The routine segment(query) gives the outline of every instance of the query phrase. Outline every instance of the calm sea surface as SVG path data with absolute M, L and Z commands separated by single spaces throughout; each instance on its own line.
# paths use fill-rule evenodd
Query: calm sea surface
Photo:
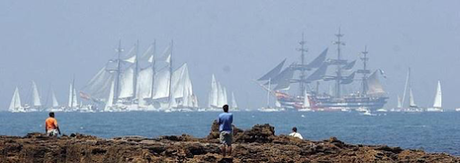
M 390 113 L 380 116 L 362 116 L 356 113 L 308 112 L 274 112 L 270 113 L 254 112 L 234 112 L 234 124 L 240 128 L 247 129 L 256 124 L 263 124 L 268 123 L 275 126 L 276 134 L 288 134 L 293 126 L 297 127 L 304 138 L 314 140 L 322 140 L 334 136 L 347 143 L 360 144 L 386 144 L 390 146 L 399 146 L 404 148 L 421 149 L 431 152 L 444 152 L 459 156 L 460 152 L 460 113 L 456 112 L 434 113 Z M 106 138 L 121 136 L 135 135 L 149 137 L 157 137 L 163 135 L 179 135 L 184 133 L 199 137 L 205 137 L 209 132 L 212 121 L 218 116 L 219 112 L 195 112 L 185 113 L 130 112 L 126 113 L 55 113 L 63 134 L 78 133 L 88 134 Z M 16 113 L 0 112 L 0 135 L 13 135 L 22 136 L 31 132 L 44 132 L 44 121 L 48 116 L 46 112 L 30 113 Z

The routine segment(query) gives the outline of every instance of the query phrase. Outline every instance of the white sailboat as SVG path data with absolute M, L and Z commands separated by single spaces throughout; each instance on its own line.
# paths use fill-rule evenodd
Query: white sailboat
M 226 88 L 219 83 L 216 79 L 214 74 L 212 74 L 211 89 L 208 99 L 208 109 L 205 110 L 210 111 L 221 111 L 222 106 L 226 104 L 227 104 L 228 100 L 227 97 L 227 93 Z
M 77 99 L 76 90 L 74 86 L 74 82 L 72 82 L 71 84 L 70 82 L 69 91 L 68 102 L 67 109 L 64 110 L 66 111 L 70 111 L 68 112 L 76 111 L 80 108 L 78 108 L 78 103 Z
M 59 112 L 64 111 L 65 107 L 64 106 L 60 106 L 58 101 L 57 99 L 54 91 L 52 91 L 52 107 L 49 108 L 48 111 L 57 112 Z
M 409 67 L 408 71 L 405 86 L 402 101 L 402 106 L 403 104 L 404 105 L 406 97 L 407 89 L 409 92 L 409 104 L 407 108 L 403 108 L 405 107 L 403 106 L 402 111 L 407 112 L 421 112 L 424 110 L 417 106 L 415 102 L 414 97 L 412 90 L 410 79 L 411 70 Z
M 440 81 L 438 81 L 436 93 L 434 101 L 433 107 L 429 108 L 427 108 L 426 112 L 443 112 L 444 110 L 442 108 L 442 94 Z
M 10 112 L 26 112 L 26 111 L 22 105 L 21 106 L 21 101 L 19 93 L 18 87 L 16 87 L 10 104 L 9 109 Z
M 32 90 L 33 88 L 32 97 L 32 106 L 27 109 L 28 113 L 29 112 L 39 111 L 40 110 L 42 106 L 39 93 L 36 83 L 33 80 L 32 82 Z
M 299 111 L 312 111 L 310 102 L 309 98 L 309 94 L 305 91 L 304 93 L 304 97 L 303 102 L 302 109 L 297 110 Z
M 231 94 L 232 102 L 231 107 L 233 111 L 239 111 L 239 108 L 235 98 L 234 92 L 231 92 Z

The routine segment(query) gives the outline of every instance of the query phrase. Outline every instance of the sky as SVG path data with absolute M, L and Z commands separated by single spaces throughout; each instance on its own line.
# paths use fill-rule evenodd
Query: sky
M 51 88 L 56 92 L 59 102 L 65 103 L 69 83 L 75 78 L 76 87 L 81 89 L 114 54 L 119 39 L 125 49 L 129 49 L 139 40 L 141 50 L 145 50 L 156 39 L 158 49 L 164 49 L 170 41 L 174 39 L 174 67 L 178 68 L 183 62 L 188 64 L 192 81 L 201 106 L 206 106 L 212 73 L 230 91 L 234 92 L 240 107 L 247 108 L 257 108 L 265 105 L 265 92 L 253 81 L 268 71 L 285 58 L 290 63 L 299 59 L 298 42 L 304 32 L 308 52 L 306 60 L 311 60 L 326 48 L 330 48 L 329 57 L 335 56 L 336 52 L 332 43 L 335 33 L 341 28 L 346 45 L 343 49 L 343 57 L 352 60 L 359 58 L 361 52 L 367 45 L 370 59 L 370 68 L 384 70 L 388 78 L 382 80 L 390 98 L 386 108 L 396 107 L 396 95 L 402 95 L 408 66 L 412 69 L 412 85 L 416 103 L 421 106 L 429 106 L 433 104 L 437 80 L 440 80 L 443 88 L 443 105 L 446 110 L 460 107 L 458 97 L 460 78 L 458 71 L 460 66 L 460 1 L 452 0 L 439 1 L 427 0 L 378 0 L 374 1 L 362 0 L 296 0 L 284 1 L 262 0 L 246 1 L 242 0 L 228 1 L 202 0 L 100 0 L 96 1 L 86 0 L 71 1 L 67 0 L 26 1 L 21 0 L 1 0 L 0 8 L 0 110 L 7 110 L 15 87 L 19 87 L 23 102 L 31 103 L 31 80 L 36 82 L 42 95 L 42 101 L 51 103 L 48 93 Z

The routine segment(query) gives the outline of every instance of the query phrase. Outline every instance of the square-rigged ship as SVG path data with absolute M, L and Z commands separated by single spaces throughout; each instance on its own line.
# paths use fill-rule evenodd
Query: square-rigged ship
M 309 63 L 305 61 L 306 48 L 304 38 L 299 42 L 300 46 L 299 51 L 301 52 L 300 63 L 295 62 L 283 69 L 284 64 L 286 60 L 283 61 L 270 71 L 257 80 L 261 85 L 276 97 L 276 102 L 281 108 L 293 110 L 330 111 L 337 111 L 366 110 L 374 111 L 384 107 L 388 99 L 387 95 L 382 85 L 379 80 L 379 76 L 385 77 L 384 72 L 379 69 L 372 72 L 368 69 L 368 53 L 366 47 L 360 58 L 363 64 L 362 69 L 353 70 L 356 61 L 349 61 L 342 58 L 341 49 L 345 44 L 341 39 L 344 35 L 340 32 L 334 36 L 338 37 L 334 43 L 337 47 L 337 58 L 333 59 L 327 57 L 328 49 L 326 49 L 318 56 Z M 359 83 L 359 91 L 349 92 L 345 93 L 344 87 L 350 87 L 355 83 Z M 320 83 L 325 83 L 331 85 L 329 92 L 320 93 Z M 363 77 L 355 79 L 355 74 L 361 74 Z M 290 86 L 296 84 L 295 88 Z

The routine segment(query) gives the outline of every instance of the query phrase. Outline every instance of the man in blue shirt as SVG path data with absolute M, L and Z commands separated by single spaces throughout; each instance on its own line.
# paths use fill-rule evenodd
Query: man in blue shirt
M 229 108 L 228 105 L 224 105 L 223 108 L 224 113 L 221 113 L 219 116 L 218 120 L 220 136 L 220 140 L 223 145 L 222 145 L 221 149 L 223 156 L 226 156 L 227 152 L 230 156 L 231 155 L 232 147 L 231 148 L 232 138 L 232 130 L 233 114 L 228 112 Z

